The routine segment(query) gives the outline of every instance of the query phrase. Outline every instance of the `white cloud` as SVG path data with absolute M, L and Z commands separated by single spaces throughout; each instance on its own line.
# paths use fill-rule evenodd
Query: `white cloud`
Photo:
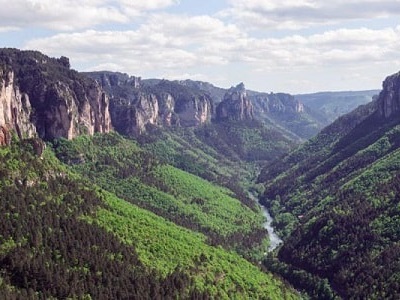
M 51 37 L 33 39 L 24 46 L 28 49 L 38 49 L 51 55 L 67 55 L 82 61 L 95 61 L 99 64 L 110 62 L 115 63 L 131 70 L 166 68 L 172 69 L 193 67 L 197 65 L 211 65 L 228 63 L 228 54 L 220 51 L 228 52 L 238 41 L 245 39 L 245 35 L 235 26 L 225 24 L 219 20 L 206 16 L 187 17 L 167 15 L 152 15 L 146 23 L 134 31 L 101 31 L 89 30 L 78 33 L 65 33 L 57 34 Z
M 267 68 L 275 67 L 282 68 L 321 65 L 344 64 L 375 63 L 383 61 L 399 61 L 398 54 L 400 50 L 400 30 L 391 28 L 376 30 L 363 28 L 359 29 L 341 29 L 313 35 L 306 37 L 295 35 L 277 39 L 254 39 L 248 43 L 254 46 L 246 52 L 247 54 L 259 68 L 264 66 Z
M 77 61 L 92 62 L 93 66 L 110 63 L 122 66 L 125 72 L 133 71 L 137 72 L 150 70 L 167 69 L 175 70 L 207 65 L 224 65 L 239 62 L 246 63 L 258 69 L 303 67 L 317 65 L 342 64 L 373 63 L 384 61 L 399 61 L 398 54 L 400 50 L 400 27 L 375 30 L 365 28 L 353 29 L 338 29 L 308 36 L 292 35 L 281 38 L 257 38 L 249 36 L 233 25 L 225 24 L 218 19 L 207 16 L 187 17 L 167 15 L 152 15 L 144 24 L 136 30 L 126 31 L 103 31 L 89 30 L 79 33 L 63 33 L 46 38 L 34 39 L 27 43 L 25 48 L 41 50 L 46 53 L 57 56 L 66 55 Z
M 148 1 L 112 0 L 15 0 L 11 1 L 5 0 L 0 0 L 0 26 L 25 28 L 40 27 L 53 30 L 69 31 L 88 28 L 106 23 L 126 23 L 131 22 L 133 18 L 140 16 L 142 13 L 150 10 L 159 9 L 178 3 L 178 0 L 146 0 Z
M 218 40 L 224 41 L 237 39 L 245 36 L 243 32 L 235 25 L 226 25 L 219 19 L 204 15 L 200 16 L 182 16 L 162 14 L 158 14 L 150 17 L 144 25 L 139 30 L 142 34 L 153 35 L 156 33 L 160 34 L 168 38 L 168 42 L 174 45 L 203 44 L 207 43 L 208 41 L 212 42 Z
M 180 0 L 148 0 L 144 1 L 124 0 L 120 0 L 121 5 L 134 10 L 137 11 L 158 10 L 173 5 L 179 4 Z
M 372 29 L 364 28 L 352 29 L 342 28 L 309 35 L 292 34 L 278 38 L 268 38 L 252 36 L 237 25 L 225 23 L 216 17 L 161 14 L 153 13 L 135 30 L 115 31 L 89 30 L 73 33 L 60 33 L 53 36 L 33 39 L 24 45 L 26 49 L 36 49 L 53 56 L 69 56 L 74 67 L 83 70 L 110 70 L 145 76 L 183 79 L 183 76 L 192 74 L 197 79 L 208 78 L 204 74 L 211 73 L 213 78 L 226 78 L 225 83 L 222 79 L 218 80 L 227 86 L 251 77 L 254 82 L 259 82 L 266 77 L 271 83 L 277 80 L 271 76 L 265 74 L 281 74 L 285 79 L 290 74 L 308 82 L 319 81 L 311 76 L 322 76 L 313 74 L 307 79 L 305 74 L 310 74 L 314 71 L 335 68 L 346 73 L 360 65 L 373 67 L 381 73 L 385 75 L 385 68 L 399 66 L 400 38 L 400 26 L 394 28 Z M 293 84 L 299 84 L 299 91 L 307 85 L 301 85 L 301 81 L 292 79 Z M 287 5 L 312 2 L 285 1 Z M 336 85 L 343 84 L 342 77 L 338 76 Z M 273 86 L 267 90 L 274 90 Z
M 18 27 L 8 26 L 0 26 L 0 33 L 4 32 L 17 31 L 18 29 Z
M 400 16 L 400 0 L 333 0 L 329 1 L 315 0 L 271 0 L 267 1 L 261 0 L 230 0 L 231 7 L 221 12 L 220 16 L 227 17 L 239 22 L 244 26 L 252 28 L 267 29 L 297 29 L 310 27 L 322 24 L 331 24 L 349 20 L 357 20 L 395 16 Z

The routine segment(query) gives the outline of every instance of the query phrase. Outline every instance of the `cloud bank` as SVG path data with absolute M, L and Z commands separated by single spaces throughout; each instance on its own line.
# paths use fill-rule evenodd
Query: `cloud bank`
M 369 72 L 375 80 L 400 68 L 400 26 L 397 19 L 400 14 L 400 0 L 347 0 L 326 1 L 306 0 L 230 0 L 228 6 L 212 15 L 197 15 L 195 9 L 186 13 L 173 13 L 171 9 L 180 5 L 178 0 L 151 0 L 145 1 L 117 0 L 15 0 L 11 2 L 0 0 L 0 5 L 7 8 L 0 11 L 0 34 L 11 30 L 30 31 L 34 34 L 23 43 L 25 49 L 36 49 L 53 56 L 69 56 L 74 67 L 83 70 L 112 70 L 154 77 L 165 77 L 192 76 L 211 80 L 216 79 L 228 86 L 238 81 L 251 81 L 257 89 L 274 88 L 274 84 L 283 88 L 285 83 L 291 83 L 287 90 L 303 90 L 307 81 L 317 89 L 322 87 L 325 73 L 327 88 L 334 87 L 331 72 L 346 74 L 354 73 L 353 80 L 341 81 L 346 85 L 355 84 Z M 39 29 L 43 32 L 35 36 L 35 29 Z M 365 84 L 373 81 L 363 80 Z

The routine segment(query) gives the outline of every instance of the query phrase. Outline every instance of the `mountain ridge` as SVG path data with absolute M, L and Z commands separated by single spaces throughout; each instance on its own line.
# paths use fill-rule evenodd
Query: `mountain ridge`
M 313 93 L 303 94 L 298 94 L 294 95 L 295 98 L 301 101 L 306 105 L 315 111 L 323 113 L 325 119 L 326 119 L 330 122 L 332 122 L 340 116 L 349 112 L 356 108 L 357 106 L 365 104 L 371 101 L 379 94 L 381 90 L 366 90 L 364 91 L 325 91 Z
M 217 87 L 212 84 L 207 82 L 188 80 L 179 80 L 171 81 L 163 79 L 143 79 L 125 74 L 109 72 L 90 72 L 85 74 L 99 81 L 99 83 L 109 82 L 110 80 L 103 80 L 103 76 L 108 76 L 121 78 L 123 75 L 123 80 L 113 80 L 113 82 L 119 82 L 119 86 L 109 93 L 116 98 L 110 102 L 119 102 L 118 90 L 123 89 L 122 98 L 126 98 L 130 92 L 131 96 L 134 92 L 130 82 L 134 81 L 142 83 L 137 85 L 137 90 L 147 93 L 148 97 L 155 94 L 159 108 L 167 107 L 170 114 L 175 121 L 165 125 L 179 124 L 179 117 L 174 110 L 174 102 L 180 98 L 184 93 L 186 98 L 202 96 L 212 105 L 207 113 L 210 117 L 205 121 L 199 123 L 202 124 L 209 122 L 217 121 L 221 119 L 256 119 L 266 123 L 288 133 L 296 139 L 300 140 L 313 136 L 326 122 L 325 117 L 317 113 L 306 107 L 292 96 L 288 94 L 280 93 L 265 93 L 246 90 L 243 83 L 227 89 Z M 242 97 L 241 103 L 233 101 L 224 101 L 225 97 L 232 99 L 233 93 L 241 93 Z M 160 86 L 164 83 L 164 94 L 160 93 Z M 159 112 L 161 121 L 163 113 L 161 109 Z M 153 122 L 151 124 L 157 123 L 161 124 L 163 121 Z M 169 98 L 167 101 L 165 92 Z M 106 91 L 110 88 L 105 86 Z M 175 92 L 180 90 L 185 92 Z M 191 100 L 186 99 L 187 102 Z
M 400 122 L 399 91 L 400 77 L 398 73 L 387 77 L 383 83 L 383 89 L 375 100 L 359 107 L 353 111 L 340 117 L 316 136 L 284 157 L 281 162 L 277 161 L 265 167 L 258 180 L 265 183 L 266 189 L 261 201 L 270 208 L 271 214 L 275 216 L 275 224 L 285 241 L 279 252 L 279 258 L 290 266 L 329 281 L 334 290 L 343 298 L 382 298 L 398 297 L 398 285 L 396 278 L 400 272 L 398 245 L 399 237 L 396 233 L 399 225 L 397 221 L 399 212 L 398 183 L 400 168 L 398 162 L 400 151 L 399 126 Z M 390 261 L 383 258 L 389 256 Z

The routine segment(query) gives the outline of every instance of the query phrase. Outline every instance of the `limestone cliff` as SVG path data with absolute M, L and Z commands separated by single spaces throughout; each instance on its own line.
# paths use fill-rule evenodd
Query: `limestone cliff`
M 4 136 L 9 135 L 11 130 L 14 130 L 20 138 L 36 136 L 36 129 L 31 120 L 33 112 L 28 94 L 21 92 L 15 81 L 14 71 L 5 69 L 0 70 L 0 126 L 2 126 L 2 131 Z
M 294 96 L 286 93 L 262 93 L 251 91 L 248 93 L 249 97 L 253 104 L 256 118 L 267 122 L 272 122 L 290 131 L 302 139 L 307 139 L 313 136 L 327 124 L 326 120 L 324 116 L 314 111 L 295 98 Z
M 258 113 L 269 113 L 274 114 L 279 113 L 283 114 L 287 113 L 291 114 L 292 113 L 302 113 L 305 109 L 303 103 L 295 99 L 292 95 L 288 94 L 280 93 L 269 93 L 271 94 L 263 93 L 258 93 L 250 96 L 250 98 L 257 109 Z
M 379 113 L 386 118 L 388 118 L 399 114 L 400 110 L 400 72 L 387 77 L 383 83 L 383 88 L 379 96 L 378 101 L 379 109 Z
M 70 69 L 68 59 L 64 57 L 59 59 L 50 58 L 38 52 L 28 51 L 21 51 L 14 49 L 1 49 L 0 54 L 0 126 L 16 132 L 20 138 L 38 137 L 48 140 L 60 137 L 71 139 L 82 133 L 91 134 L 98 132 L 108 132 L 111 126 L 108 97 L 97 82 Z
M 7 125 L 3 125 L 1 126 L 0 127 L 0 146 L 5 146 L 10 145 L 11 141 L 11 134 L 10 130 Z
M 253 106 L 250 100 L 247 96 L 246 90 L 244 85 L 245 84 L 241 83 L 235 87 L 230 88 L 225 94 L 223 100 L 217 107 L 216 114 L 217 120 L 221 121 L 226 120 L 252 120 L 254 117 Z
M 213 108 L 211 99 L 206 93 L 196 92 L 180 83 L 166 80 L 155 80 L 155 84 L 148 84 L 142 83 L 140 77 L 128 76 L 127 74 L 108 72 L 95 72 L 86 74 L 95 79 L 101 84 L 103 89 L 107 91 L 110 96 L 110 111 L 113 127 L 120 133 L 133 136 L 144 132 L 147 126 L 177 126 L 190 127 L 197 126 L 210 122 Z
M 185 101 L 181 106 L 180 110 L 176 112 L 178 116 L 180 125 L 185 127 L 198 126 L 205 123 L 209 122 L 211 117 L 212 107 L 210 100 L 206 95 L 202 95 L 197 97 L 192 97 L 189 101 Z
M 145 130 L 145 126 L 149 124 L 156 125 L 158 120 L 159 111 L 158 100 L 154 95 L 148 95 L 141 93 L 137 93 L 134 100 L 129 100 L 121 98 L 112 98 L 110 108 L 111 118 L 113 125 L 117 131 L 123 134 L 133 136 L 141 133 Z

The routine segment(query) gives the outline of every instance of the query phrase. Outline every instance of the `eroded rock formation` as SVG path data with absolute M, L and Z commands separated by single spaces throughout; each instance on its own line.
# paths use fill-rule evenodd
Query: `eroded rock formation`
M 1 126 L 0 127 L 0 146 L 6 146 L 10 145 L 11 141 L 11 133 L 8 125 L 6 124 Z
M 226 93 L 223 100 L 217 107 L 216 113 L 217 115 L 217 120 L 252 120 L 254 117 L 253 106 L 250 100 L 247 96 L 246 90 L 244 85 L 245 84 L 241 83 L 235 87 L 230 88 Z
M 380 114 L 386 118 L 392 117 L 400 112 L 400 72 L 387 77 L 383 83 L 383 88 L 379 96 L 378 100 L 379 110 Z
M 195 93 L 189 88 L 177 82 L 162 80 L 152 85 L 147 85 L 142 83 L 140 77 L 128 76 L 127 74 L 107 72 L 96 72 L 87 74 L 97 80 L 108 93 L 111 98 L 110 111 L 113 127 L 120 133 L 133 136 L 144 132 L 147 126 L 178 126 L 189 127 L 198 126 L 210 122 L 213 109 L 212 100 L 206 93 Z
M 40 137 L 46 140 L 62 137 L 71 139 L 81 134 L 92 134 L 96 132 L 108 132 L 111 127 L 111 121 L 109 113 L 109 101 L 107 95 L 96 81 L 69 69 L 69 63 L 67 58 L 54 59 L 34 51 L 21 51 L 14 49 L 1 49 L 0 54 L 0 126 L 7 124 L 8 128 L 16 132 L 20 138 Z

